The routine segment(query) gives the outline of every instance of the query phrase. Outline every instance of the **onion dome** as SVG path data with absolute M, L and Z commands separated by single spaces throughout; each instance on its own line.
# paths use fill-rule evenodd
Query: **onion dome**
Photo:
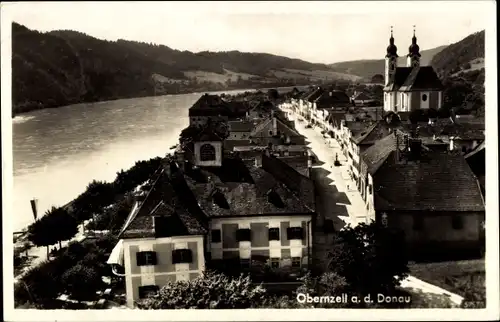
M 398 57 L 397 52 L 397 48 L 395 44 L 394 43 L 394 39 L 393 35 L 392 26 L 391 27 L 391 36 L 389 40 L 389 45 L 387 48 L 387 52 L 386 57 Z
M 415 30 L 414 28 L 414 33 L 412 39 L 412 43 L 409 48 L 409 52 L 408 56 L 416 56 L 420 57 L 421 55 L 419 52 L 419 47 L 417 43 L 417 39 L 415 34 Z

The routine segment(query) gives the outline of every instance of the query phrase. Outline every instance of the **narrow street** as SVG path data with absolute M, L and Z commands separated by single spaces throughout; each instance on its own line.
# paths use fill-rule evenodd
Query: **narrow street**
M 316 195 L 317 219 L 313 237 L 313 266 L 323 271 L 327 269 L 328 259 L 328 253 L 331 247 L 335 231 L 339 231 L 347 225 L 354 226 L 361 222 L 365 222 L 366 214 L 365 205 L 359 193 L 355 188 L 355 184 L 349 179 L 346 159 L 339 145 L 333 138 L 330 143 L 323 136 L 319 128 L 314 129 L 304 128 L 308 124 L 304 121 L 300 122 L 294 118 L 293 112 L 289 116 L 290 120 L 295 120 L 295 125 L 298 132 L 305 136 L 311 151 L 316 156 L 316 161 L 311 170 L 311 177 L 315 183 Z M 336 154 L 342 165 L 338 167 L 334 166 Z
M 334 139 L 324 138 L 319 128 L 306 128 L 307 121 L 299 122 L 293 112 L 289 110 L 283 110 L 289 113 L 288 118 L 295 121 L 295 127 L 298 132 L 305 136 L 311 151 L 317 159 L 311 170 L 311 177 L 315 184 L 316 194 L 317 220 L 313 235 L 313 266 L 323 271 L 327 269 L 328 261 L 327 256 L 333 241 L 333 232 L 325 232 L 324 226 L 325 220 L 332 220 L 335 232 L 348 225 L 355 226 L 360 223 L 367 222 L 367 214 L 364 202 L 354 182 L 349 178 L 346 158 L 342 152 L 339 143 Z M 427 283 L 412 276 L 410 276 L 401 282 L 401 287 L 420 291 L 431 294 L 444 295 L 450 299 L 456 306 L 462 302 L 462 297 L 434 285 Z M 338 168 L 333 165 L 336 155 L 341 164 Z

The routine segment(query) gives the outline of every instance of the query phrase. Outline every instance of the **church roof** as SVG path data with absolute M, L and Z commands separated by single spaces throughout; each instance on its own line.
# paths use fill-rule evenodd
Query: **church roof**
M 413 68 L 411 72 L 408 76 L 405 81 L 402 85 L 399 90 L 404 91 L 432 90 L 442 90 L 443 86 L 432 66 L 422 66 Z
M 396 67 L 396 69 L 394 73 L 391 77 L 388 84 L 384 87 L 384 91 L 397 91 L 403 85 L 410 74 L 413 68 L 411 67 Z

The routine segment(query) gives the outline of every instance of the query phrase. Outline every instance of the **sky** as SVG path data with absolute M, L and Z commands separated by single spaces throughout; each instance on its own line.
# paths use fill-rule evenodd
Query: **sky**
M 110 40 L 125 39 L 165 45 L 178 50 L 201 51 L 222 51 L 237 50 L 247 52 L 262 52 L 296 58 L 316 63 L 327 63 L 363 59 L 380 59 L 384 57 L 390 32 L 390 26 L 394 26 L 394 37 L 400 55 L 404 55 L 411 42 L 414 24 L 421 50 L 454 43 L 474 32 L 489 28 L 492 15 L 495 10 L 493 1 L 439 1 L 339 2 L 335 1 L 257 2 L 169 2 L 36 2 L 2 3 L 2 20 L 6 18 L 24 25 L 29 28 L 44 31 L 67 29 L 83 32 L 97 38 Z

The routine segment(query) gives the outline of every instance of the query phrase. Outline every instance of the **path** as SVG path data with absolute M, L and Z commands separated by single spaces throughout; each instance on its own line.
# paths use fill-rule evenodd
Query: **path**
M 47 250 L 45 246 L 40 247 L 33 247 L 28 250 L 28 257 L 31 258 L 30 263 L 22 269 L 21 273 L 14 277 L 14 281 L 17 282 L 26 272 L 35 267 L 39 265 L 43 262 L 47 260 Z M 87 221 L 80 225 L 79 224 L 79 229 L 77 233 L 71 240 L 65 241 L 61 243 L 62 247 L 66 247 L 70 242 L 77 241 L 81 241 L 85 239 L 84 226 L 89 221 Z
M 313 166 L 311 173 L 316 189 L 316 203 L 318 215 L 313 237 L 313 266 L 325 269 L 328 262 L 327 253 L 331 247 L 333 234 L 323 231 L 325 220 L 332 220 L 335 232 L 341 229 L 347 224 L 356 225 L 362 222 L 367 222 L 367 213 L 364 202 L 354 182 L 349 178 L 346 158 L 342 152 L 337 140 L 324 138 L 320 128 L 306 128 L 307 121 L 299 122 L 292 110 L 282 109 L 288 113 L 288 118 L 295 121 L 296 130 L 306 138 L 312 151 L 318 159 L 317 165 Z M 454 304 L 459 305 L 463 301 L 463 297 L 413 277 L 410 276 L 400 283 L 403 288 L 419 290 L 423 292 L 447 296 Z M 333 165 L 336 155 L 341 164 L 338 168 Z

